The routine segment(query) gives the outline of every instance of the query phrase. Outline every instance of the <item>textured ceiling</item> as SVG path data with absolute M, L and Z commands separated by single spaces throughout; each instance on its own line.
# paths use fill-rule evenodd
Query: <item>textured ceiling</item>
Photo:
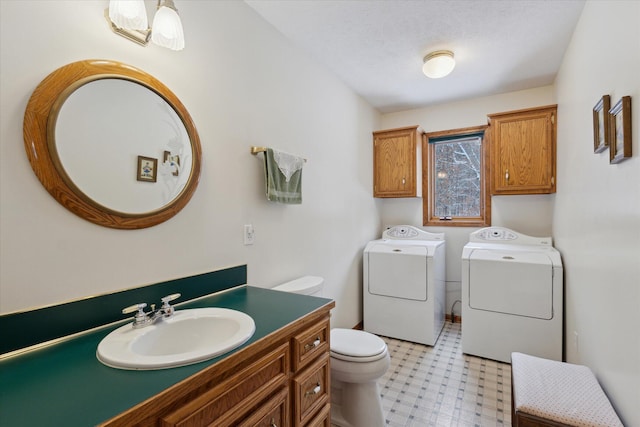
M 382 112 L 393 112 L 446 102 L 542 86 L 552 84 L 584 4 L 583 0 L 246 0 L 247 4 L 289 39 L 331 70 L 357 93 Z M 452 74 L 445 78 L 432 80 L 421 74 L 422 59 L 429 52 L 442 49 L 453 50 L 457 64 Z

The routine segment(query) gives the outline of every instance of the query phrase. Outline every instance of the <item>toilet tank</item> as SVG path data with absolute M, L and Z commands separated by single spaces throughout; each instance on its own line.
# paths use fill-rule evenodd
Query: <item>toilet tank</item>
M 278 285 L 271 289 L 275 290 L 299 294 L 318 296 L 321 296 L 324 279 L 318 276 L 304 276 L 294 280 Z

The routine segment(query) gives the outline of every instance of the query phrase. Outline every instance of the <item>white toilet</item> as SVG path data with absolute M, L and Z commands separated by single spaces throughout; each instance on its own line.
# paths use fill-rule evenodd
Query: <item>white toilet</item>
M 377 380 L 385 374 L 390 364 L 390 358 L 386 344 L 382 339 L 368 332 L 357 330 L 336 328 L 331 330 L 330 337 L 331 399 L 331 424 L 342 427 L 383 427 L 385 423 Z M 305 276 L 272 288 L 276 290 L 316 296 L 321 296 L 323 278 L 315 276 Z

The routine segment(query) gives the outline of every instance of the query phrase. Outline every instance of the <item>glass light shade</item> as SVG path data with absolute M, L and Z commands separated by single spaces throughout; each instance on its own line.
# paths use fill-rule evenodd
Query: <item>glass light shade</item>
M 435 51 L 424 57 L 424 64 L 422 68 L 423 73 L 428 77 L 433 78 L 441 78 L 446 76 L 452 72 L 455 66 L 455 62 L 453 52 L 449 51 Z
M 157 11 L 154 17 L 152 28 L 152 33 L 151 38 L 152 42 L 160 46 L 175 50 L 182 50 L 184 47 L 184 36 L 183 29 L 179 15 L 174 9 L 163 5 Z
M 144 0 L 110 0 L 109 7 L 109 18 L 117 27 L 129 30 L 148 30 L 148 20 Z

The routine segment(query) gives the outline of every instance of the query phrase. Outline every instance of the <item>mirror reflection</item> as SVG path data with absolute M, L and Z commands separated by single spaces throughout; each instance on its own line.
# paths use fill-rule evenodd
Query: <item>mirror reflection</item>
M 113 211 L 137 214 L 157 210 L 174 200 L 185 187 L 191 171 L 192 154 L 187 132 L 179 117 L 167 102 L 152 91 L 137 83 L 119 79 L 101 79 L 85 84 L 74 91 L 62 104 L 55 123 L 55 147 L 61 165 L 69 179 L 90 199 Z

